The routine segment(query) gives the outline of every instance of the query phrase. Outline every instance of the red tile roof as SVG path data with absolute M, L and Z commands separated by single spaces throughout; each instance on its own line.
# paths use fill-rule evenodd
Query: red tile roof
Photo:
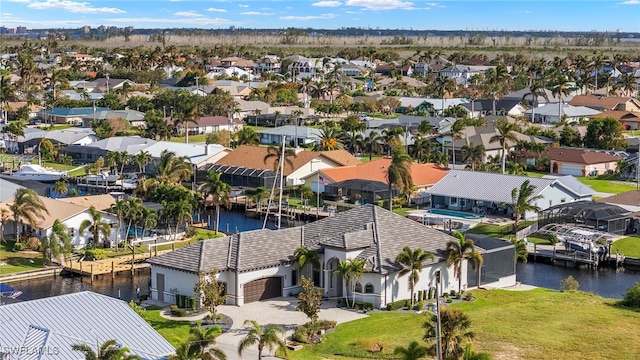
M 604 163 L 610 162 L 614 162 L 620 159 L 619 157 L 601 152 L 590 151 L 582 149 L 564 148 L 549 148 L 549 155 L 551 160 L 555 161 L 588 165 Z
M 336 168 L 320 170 L 324 176 L 335 182 L 340 182 L 345 180 L 356 179 L 375 181 L 386 183 L 386 172 L 391 162 L 391 158 L 387 157 L 352 166 L 347 166 Z M 411 168 L 411 174 L 414 185 L 421 187 L 433 185 L 447 175 L 448 169 L 437 164 L 421 164 L 413 162 Z

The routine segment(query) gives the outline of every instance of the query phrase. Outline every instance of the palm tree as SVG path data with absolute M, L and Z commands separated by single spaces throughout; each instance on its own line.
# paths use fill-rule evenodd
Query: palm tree
M 89 209 L 89 213 L 90 219 L 86 219 L 81 222 L 79 229 L 79 233 L 82 234 L 86 231 L 89 231 L 92 235 L 92 243 L 94 250 L 96 247 L 98 242 L 100 242 L 100 235 L 106 239 L 111 235 L 111 228 L 109 223 L 103 221 L 102 215 L 93 205 Z
M 67 193 L 68 191 L 68 183 L 64 180 L 58 180 L 60 181 L 56 181 L 53 188 L 53 191 L 58 194 L 63 195 Z
M 525 264 L 528 260 L 528 256 L 527 258 L 528 252 L 527 247 L 524 239 L 513 239 L 509 242 L 514 245 L 515 251 L 515 260 L 516 262 L 520 260 Z
M 414 289 L 415 285 L 419 280 L 420 272 L 422 271 L 424 263 L 428 260 L 434 261 L 435 255 L 430 252 L 426 252 L 419 248 L 411 249 L 409 246 L 405 246 L 402 252 L 397 255 L 395 261 L 402 265 L 402 269 L 398 275 L 402 276 L 409 273 L 409 281 L 411 289 L 411 305 L 413 308 Z
M 464 121 L 462 120 L 457 120 L 451 125 L 449 133 L 452 139 L 451 141 L 452 159 L 452 169 L 455 169 L 455 141 L 456 139 L 460 139 L 462 137 L 462 133 L 466 125 Z
M 143 150 L 138 153 L 138 154 L 134 155 L 134 159 L 133 159 L 135 163 L 138 167 L 139 171 L 140 174 L 144 173 L 145 168 L 147 164 L 151 162 L 153 158 L 149 152 Z
M 424 340 L 429 342 L 439 340 L 441 347 L 441 351 L 443 358 L 449 360 L 460 359 L 465 352 L 461 345 L 474 338 L 474 333 L 469 330 L 471 326 L 471 322 L 467 315 L 460 310 L 449 307 L 440 308 L 440 339 L 436 339 L 438 334 L 437 323 L 437 319 L 438 315 L 433 314 L 430 320 L 424 323 L 423 327 L 425 330 Z M 438 342 L 437 341 L 429 348 L 430 354 L 435 354 Z
M 472 343 L 470 342 L 466 345 L 464 353 L 462 357 L 462 360 L 491 360 L 492 358 L 490 354 L 481 352 L 479 353 L 474 352 L 472 347 Z
M 273 159 L 273 168 L 275 172 L 279 174 L 280 170 L 279 163 L 282 156 L 282 147 L 270 146 L 267 150 L 267 154 L 264 156 L 263 161 L 266 165 L 269 160 Z M 297 155 L 293 149 L 285 149 L 284 157 L 285 165 L 290 165 L 288 166 L 293 167 L 293 163 L 291 159 L 292 157 L 296 159 Z
M 517 127 L 515 123 L 511 123 L 506 120 L 500 120 L 496 122 L 496 129 L 498 130 L 498 134 L 491 137 L 490 139 L 490 143 L 498 142 L 501 146 L 502 150 L 502 165 L 501 169 L 503 174 L 505 173 L 506 157 L 506 151 L 509 141 L 514 142 L 517 140 L 514 133 Z
M 226 354 L 221 350 L 212 346 L 216 344 L 216 338 L 223 333 L 219 326 L 215 326 L 206 328 L 202 328 L 200 323 L 197 323 L 196 327 L 191 327 L 189 330 L 190 335 L 186 344 L 193 348 L 193 352 L 197 355 L 199 359 L 216 360 L 226 360 L 227 358 Z
M 267 193 L 266 189 L 264 187 L 260 186 L 255 189 L 251 189 L 245 190 L 245 194 L 250 196 L 252 197 L 252 201 L 255 203 L 257 211 L 260 212 L 261 208 L 261 204 L 262 200 Z
M 351 290 L 355 297 L 355 284 L 356 280 L 360 278 L 364 270 L 365 262 L 361 260 L 349 258 L 345 260 L 340 260 L 338 266 L 333 272 L 334 273 L 339 275 L 343 278 L 345 302 L 347 306 L 349 306 L 348 297 L 348 290 Z
M 318 144 L 314 148 L 314 150 L 319 151 L 338 150 L 343 148 L 342 139 L 341 141 L 340 131 L 335 127 L 324 125 L 320 131 L 320 139 Z
M 122 224 L 129 210 L 129 201 L 124 199 L 117 199 L 110 209 L 111 213 L 116 215 L 117 220 L 116 229 L 117 227 L 116 240 L 117 244 L 116 249 L 118 249 L 120 242 Z M 132 197 L 131 199 L 136 199 Z M 126 240 L 126 235 L 125 238 Z
M 5 227 L 10 217 L 11 212 L 6 208 L 2 207 L 0 207 L 0 241 L 5 243 L 5 239 L 4 235 L 5 231 Z
M 123 347 L 114 339 L 104 341 L 97 349 L 97 354 L 92 347 L 86 344 L 76 344 L 72 345 L 72 350 L 83 353 L 85 360 L 135 360 L 142 359 L 138 356 L 130 355 L 128 347 Z
M 256 131 L 248 127 L 244 127 L 235 134 L 236 138 L 236 142 L 235 143 L 237 146 L 242 145 L 258 145 L 260 141 L 259 135 Z
M 173 152 L 165 150 L 161 153 L 159 161 L 156 167 L 157 179 L 163 184 L 174 184 L 188 179 L 192 175 L 193 169 L 191 164 L 186 156 L 179 157 Z
M 424 163 L 428 158 L 431 151 L 431 147 L 432 143 L 430 139 L 419 134 L 414 136 L 414 144 L 410 147 L 411 151 L 411 155 L 420 163 Z
M 395 347 L 393 354 L 398 355 L 401 360 L 418 360 L 425 357 L 427 354 L 428 349 L 426 347 L 420 346 L 417 341 L 412 341 L 406 348 L 402 347 Z
M 538 81 L 534 81 L 529 87 L 529 91 L 523 95 L 523 102 L 528 96 L 532 96 L 532 102 L 531 111 L 532 109 L 531 118 L 531 123 L 535 122 L 535 108 L 537 107 L 537 103 L 538 97 L 542 96 L 548 103 L 549 99 L 542 83 Z
M 18 224 L 25 220 L 33 228 L 35 228 L 37 219 L 44 219 L 43 213 L 48 214 L 50 213 L 39 196 L 34 190 L 23 188 L 16 190 L 13 203 L 9 207 L 13 215 L 14 221 L 14 233 L 16 237 L 16 241 L 19 241 L 18 230 Z
M 367 152 L 369 156 L 369 161 L 373 160 L 371 159 L 373 154 L 379 155 L 382 151 L 382 142 L 383 140 L 379 133 L 375 131 L 371 131 L 368 136 L 363 139 L 363 150 Z
M 124 169 L 125 165 L 129 163 L 131 159 L 130 159 L 127 151 L 117 151 L 119 152 L 115 152 L 116 156 L 116 161 L 120 166 L 120 170 L 119 174 L 122 174 Z
M 504 204 L 511 209 L 515 217 L 514 224 L 514 233 L 517 233 L 522 215 L 528 211 L 540 212 L 541 208 L 534 203 L 544 197 L 540 194 L 533 196 L 537 189 L 534 185 L 531 185 L 528 179 L 521 184 L 520 188 L 516 188 L 512 189 L 511 196 L 512 200 L 510 204 Z
M 564 75 L 559 75 L 556 80 L 556 84 L 552 91 L 552 95 L 558 98 L 558 103 L 559 108 L 558 117 L 559 122 L 562 118 L 562 102 L 563 104 L 562 97 L 564 96 L 568 96 L 571 92 L 569 88 L 569 83 L 567 79 Z
M 482 163 L 485 153 L 485 147 L 481 144 L 475 146 L 473 142 L 469 142 L 471 143 L 463 146 L 461 150 L 463 159 L 463 161 L 471 166 L 471 170 L 475 172 L 476 165 Z
M 447 256 L 446 262 L 447 266 L 453 266 L 454 271 L 458 280 L 459 285 L 458 292 L 461 292 L 462 274 L 462 263 L 466 260 L 470 263 L 476 272 L 482 265 L 483 261 L 482 255 L 476 251 L 475 246 L 472 240 L 466 240 L 464 234 L 459 232 L 455 232 L 451 235 L 459 241 L 453 240 L 447 242 L 445 252 Z
M 231 186 L 221 180 L 221 173 L 217 173 L 212 171 L 209 171 L 206 176 L 205 181 L 200 187 L 200 189 L 203 193 L 205 201 L 210 196 L 212 197 L 211 201 L 216 210 L 216 223 L 215 232 L 218 234 L 220 210 L 220 206 L 223 205 L 227 208 L 230 208 L 231 202 L 230 196 L 231 190 Z
M 145 207 L 142 207 L 140 213 L 139 217 L 138 222 L 141 228 L 141 237 L 144 238 L 146 230 L 154 228 L 157 224 L 157 210 Z
M 54 259 L 59 259 L 60 264 L 64 264 L 64 257 L 70 254 L 72 250 L 72 240 L 69 234 L 69 229 L 58 219 L 56 219 L 51 229 L 49 236 L 43 238 L 42 243 L 42 248 L 44 259 L 50 262 Z
M 320 255 L 317 249 L 313 249 L 311 250 L 304 247 L 300 247 L 295 250 L 293 255 L 294 257 L 294 262 L 298 263 L 298 267 L 300 271 L 308 264 L 311 265 L 313 271 L 320 268 Z
M 264 326 L 260 326 L 256 320 L 245 320 L 244 326 L 250 325 L 247 335 L 240 341 L 238 348 L 238 354 L 240 357 L 246 348 L 257 344 L 258 348 L 258 360 L 262 359 L 262 353 L 265 347 L 267 347 L 271 351 L 276 348 L 282 351 L 286 354 L 287 350 L 285 343 L 280 336 L 284 336 L 285 330 L 280 326 L 272 324 Z
M 637 89 L 637 83 L 636 79 L 632 73 L 628 73 L 621 76 L 621 85 L 622 89 L 626 92 L 627 96 L 631 97 Z
M 411 173 L 412 160 L 410 156 L 405 153 L 403 149 L 399 148 L 393 151 L 391 162 L 386 172 L 386 177 L 388 185 L 389 199 L 389 210 L 392 211 L 393 202 L 392 193 L 392 187 L 395 185 L 400 194 L 405 194 L 410 190 L 413 183 Z

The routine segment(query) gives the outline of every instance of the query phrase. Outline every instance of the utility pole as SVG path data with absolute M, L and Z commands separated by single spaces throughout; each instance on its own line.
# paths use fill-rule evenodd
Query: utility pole
M 436 325 L 436 360 L 443 360 L 442 354 L 441 341 L 441 327 L 440 308 L 440 304 L 439 306 L 440 300 L 439 289 L 441 272 L 438 270 L 435 274 L 436 278 L 435 292 L 436 302 L 436 320 L 437 318 Z

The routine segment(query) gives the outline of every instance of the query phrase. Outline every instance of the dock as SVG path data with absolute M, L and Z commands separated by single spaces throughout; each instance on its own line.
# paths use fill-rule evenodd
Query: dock
M 101 276 L 110 274 L 113 279 L 117 273 L 126 272 L 130 272 L 134 273 L 137 270 L 149 268 L 150 264 L 143 262 L 152 256 L 151 252 L 144 254 L 136 254 L 134 259 L 132 255 L 128 255 L 120 257 L 107 259 L 95 260 L 91 261 L 79 259 L 67 259 L 66 263 L 63 267 L 62 272 L 72 273 L 77 275 L 90 277 L 92 282 L 95 276 Z
M 575 266 L 586 265 L 590 267 L 595 268 L 602 265 L 617 268 L 623 266 L 625 259 L 624 255 L 616 254 L 608 255 L 604 258 L 595 253 L 588 253 L 571 250 L 558 249 L 548 245 L 541 245 L 533 243 L 528 245 L 528 258 L 535 262 L 542 262 L 554 264 L 562 263 L 565 266 L 571 264 Z

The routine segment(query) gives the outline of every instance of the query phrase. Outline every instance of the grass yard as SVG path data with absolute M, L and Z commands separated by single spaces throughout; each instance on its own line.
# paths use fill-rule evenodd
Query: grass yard
M 617 251 L 626 256 L 640 258 L 640 237 L 625 237 L 614 242 L 612 246 L 612 255 Z
M 640 326 L 640 312 L 616 307 L 616 301 L 581 292 L 561 292 L 543 289 L 528 291 L 484 290 L 473 292 L 478 300 L 451 305 L 464 311 L 472 320 L 472 330 L 475 334 L 474 351 L 490 353 L 494 359 L 634 359 L 640 351 L 640 344 L 637 340 L 637 330 Z M 302 350 L 288 353 L 291 359 L 392 359 L 395 346 L 406 346 L 415 339 L 424 345 L 422 326 L 428 315 L 405 312 L 374 312 L 367 318 L 342 324 L 333 332 L 327 335 L 320 344 L 307 346 Z M 385 349 L 380 353 L 371 353 L 365 348 L 376 342 L 381 342 Z
M 206 135 L 190 135 L 189 138 L 189 143 L 202 143 L 206 142 Z M 185 143 L 185 138 L 184 136 L 181 136 L 177 137 L 172 137 L 169 141 L 181 143 Z
M 529 177 L 536 178 L 541 178 L 546 175 L 549 175 L 546 173 L 540 172 L 536 172 L 528 171 L 526 175 Z
M 177 347 L 189 337 L 189 330 L 191 326 L 190 322 L 186 321 L 177 321 L 166 319 L 160 316 L 160 310 L 147 310 L 147 322 L 170 343 L 175 347 Z
M 629 182 L 625 182 L 620 180 L 602 179 L 591 177 L 577 177 L 578 180 L 584 184 L 587 185 L 597 192 L 602 192 L 609 193 L 618 194 L 633 190 L 636 190 L 636 184 Z
M 44 261 L 41 254 L 39 252 L 27 251 L 14 252 L 13 250 L 14 242 L 1 243 L 0 250 L 0 275 L 4 275 L 33 270 L 40 270 L 44 268 Z

